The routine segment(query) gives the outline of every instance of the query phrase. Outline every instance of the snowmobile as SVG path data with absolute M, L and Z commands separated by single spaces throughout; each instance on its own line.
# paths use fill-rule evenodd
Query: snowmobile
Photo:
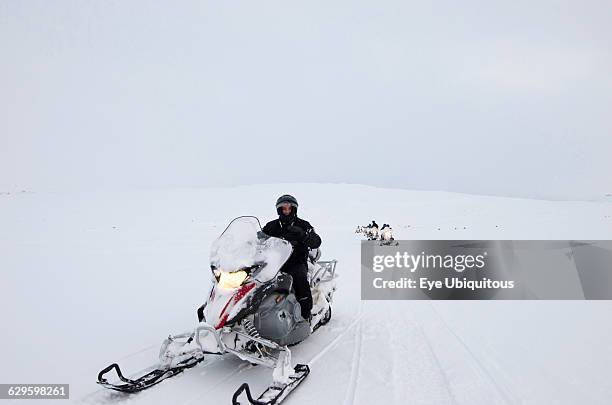
M 170 336 L 162 343 L 158 364 L 155 369 L 137 378 L 125 378 L 116 362 L 99 372 L 97 383 L 109 389 L 130 393 L 141 391 L 200 363 L 205 356 L 231 354 L 251 363 L 264 366 L 272 369 L 272 382 L 257 399 L 253 398 L 247 383 L 242 384 L 234 394 L 232 400 L 235 405 L 244 391 L 250 404 L 260 405 L 280 404 L 310 373 L 309 365 L 299 364 L 292 368 L 290 346 L 297 344 L 331 319 L 333 295 L 335 291 L 336 261 L 320 261 L 320 249 L 311 251 L 308 258 L 308 273 L 313 299 L 313 306 L 310 323 L 302 318 L 299 304 L 293 292 L 291 276 L 279 271 L 292 252 L 292 246 L 288 241 L 263 234 L 258 218 L 250 216 L 242 216 L 234 219 L 212 245 L 210 259 L 212 289 L 205 303 L 197 311 L 199 322 L 193 331 Z M 111 382 L 105 376 L 114 369 L 119 381 Z
M 399 245 L 399 242 L 395 241 L 394 237 L 393 236 L 393 229 L 388 224 L 384 224 L 380 232 L 380 246 L 395 246 Z
M 378 227 L 373 227 L 372 225 L 362 226 L 360 225 L 356 227 L 355 233 L 360 233 L 366 236 L 367 240 L 377 240 L 379 236 L 379 231 Z

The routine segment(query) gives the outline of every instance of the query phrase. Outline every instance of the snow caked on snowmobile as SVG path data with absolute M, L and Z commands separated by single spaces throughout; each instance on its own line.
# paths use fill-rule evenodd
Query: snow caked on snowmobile
M 299 304 L 293 293 L 291 276 L 279 271 L 292 252 L 292 245 L 285 240 L 265 235 L 257 218 L 246 216 L 234 219 L 212 246 L 210 260 L 212 275 L 212 287 L 208 299 L 197 311 L 199 323 L 193 331 L 168 337 L 162 344 L 157 368 L 143 376 L 133 379 L 124 377 L 116 363 L 105 368 L 98 374 L 98 383 L 107 388 L 125 392 L 136 392 L 145 389 L 198 364 L 209 354 L 221 355 L 229 353 L 251 363 L 263 365 L 272 369 L 272 384 L 256 399 L 252 398 L 248 384 L 242 384 L 233 397 L 233 404 L 239 404 L 238 399 L 244 391 L 251 404 L 278 404 L 303 381 L 310 371 L 308 365 L 299 364 L 292 368 L 290 346 L 298 343 L 307 338 L 315 330 L 329 321 L 332 313 L 331 305 L 335 287 L 335 273 L 336 261 L 319 261 L 319 249 L 310 252 L 308 263 L 308 273 L 313 299 L 312 317 L 310 322 L 302 318 Z M 112 370 L 116 371 L 119 382 L 111 383 L 104 376 Z

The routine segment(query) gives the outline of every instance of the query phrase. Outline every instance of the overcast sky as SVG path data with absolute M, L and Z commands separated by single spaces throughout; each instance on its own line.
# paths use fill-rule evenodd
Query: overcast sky
M 2 0 L 0 8 L 0 191 L 187 186 L 210 186 L 281 182 L 346 182 L 395 187 L 548 198 L 594 198 L 612 191 L 612 1 L 597 1 L 252 1 L 56 1 Z

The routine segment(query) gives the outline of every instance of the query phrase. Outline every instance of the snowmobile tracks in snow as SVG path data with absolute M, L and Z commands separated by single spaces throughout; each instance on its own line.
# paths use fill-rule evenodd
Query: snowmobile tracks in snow
M 352 358 L 349 385 L 345 395 L 344 404 L 349 405 L 355 403 L 357 392 L 357 388 L 359 383 L 362 351 L 363 330 L 361 322 L 358 322 L 355 334 L 355 341 Z
M 486 380 L 505 403 L 513 403 L 520 402 L 520 400 L 513 397 L 513 394 L 509 390 L 502 386 L 480 359 L 474 352 L 454 330 L 430 301 L 429 306 L 437 319 L 442 326 L 464 351 L 466 355 L 473 363 L 476 368 L 480 372 L 485 382 Z

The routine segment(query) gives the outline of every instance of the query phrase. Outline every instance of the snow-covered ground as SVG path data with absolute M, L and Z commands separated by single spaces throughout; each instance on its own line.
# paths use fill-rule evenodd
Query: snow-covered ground
M 323 258 L 338 258 L 339 285 L 332 322 L 292 350 L 296 362 L 311 363 L 311 376 L 287 399 L 288 404 L 401 404 L 581 403 L 604 404 L 612 402 L 612 344 L 611 301 L 482 301 L 474 302 L 360 301 L 359 235 L 354 234 L 355 227 L 372 221 L 393 224 L 397 239 L 612 239 L 612 202 L 558 202 L 384 189 L 354 185 L 291 184 L 209 189 L 144 190 L 109 193 L 0 193 L 0 247 L 2 332 L 0 336 L 0 383 L 70 383 L 71 402 L 149 404 L 226 404 L 242 381 L 251 383 L 258 392 L 270 380 L 270 370 L 251 366 L 231 357 L 215 358 L 140 394 L 128 396 L 101 389 L 94 383 L 98 370 L 117 360 L 129 374 L 154 364 L 161 341 L 169 334 L 190 329 L 196 322 L 195 310 L 208 290 L 208 248 L 232 217 L 249 214 L 268 220 L 275 216 L 274 201 L 279 194 L 289 192 L 299 197 L 301 215 L 312 223 L 323 238 Z

